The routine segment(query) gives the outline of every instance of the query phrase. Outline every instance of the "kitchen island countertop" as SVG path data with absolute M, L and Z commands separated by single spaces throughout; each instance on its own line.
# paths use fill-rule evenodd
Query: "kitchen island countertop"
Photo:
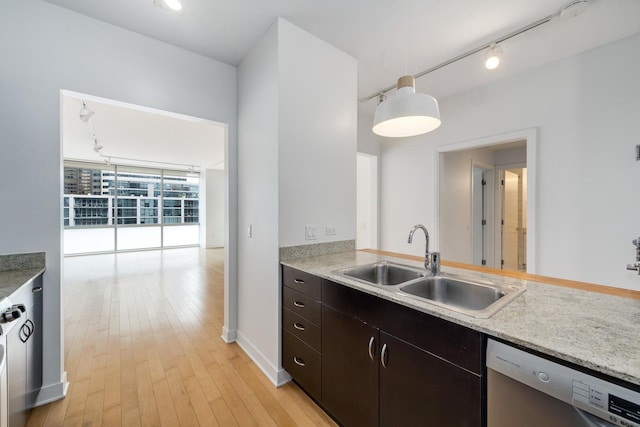
M 488 319 L 476 318 L 371 285 L 334 273 L 335 270 L 386 260 L 421 268 L 423 263 L 402 258 L 360 251 L 350 251 L 326 255 L 284 260 L 282 264 L 444 319 L 484 333 L 632 383 L 640 386 L 640 301 L 632 299 L 575 289 L 560 287 L 534 281 L 516 279 L 463 269 L 443 266 L 442 272 L 493 281 L 497 283 L 525 285 L 528 290 Z

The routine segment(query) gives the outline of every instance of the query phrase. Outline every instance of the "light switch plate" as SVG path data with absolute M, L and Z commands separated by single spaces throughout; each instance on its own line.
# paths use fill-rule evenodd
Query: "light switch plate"
M 318 226 L 314 225 L 306 225 L 305 228 L 305 240 L 317 240 L 318 230 Z

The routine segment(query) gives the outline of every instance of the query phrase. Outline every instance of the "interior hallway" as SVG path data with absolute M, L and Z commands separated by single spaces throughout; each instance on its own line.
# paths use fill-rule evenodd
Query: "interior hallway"
M 276 389 L 237 344 L 226 344 L 220 337 L 223 319 L 223 249 L 184 248 L 167 250 L 84 256 L 65 258 L 63 283 L 65 362 L 70 388 L 65 399 L 34 409 L 27 426 L 223 426 L 336 426 L 293 382 Z

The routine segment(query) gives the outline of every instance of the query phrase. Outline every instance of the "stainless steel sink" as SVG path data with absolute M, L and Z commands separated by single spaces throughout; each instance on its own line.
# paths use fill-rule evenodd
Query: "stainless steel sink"
M 447 276 L 433 276 L 399 287 L 398 292 L 403 293 L 449 309 L 475 317 L 486 318 L 492 315 L 525 291 L 525 287 L 507 286 L 500 286 L 489 283 L 485 283 Z
M 371 264 L 339 270 L 336 273 L 371 284 L 383 286 L 394 286 L 414 280 L 426 277 L 427 273 L 425 270 L 386 261 L 382 261 Z
M 443 273 L 433 276 L 428 270 L 387 261 L 381 261 L 370 264 L 338 270 L 332 273 L 370 285 L 384 288 L 390 292 L 408 297 L 464 314 L 479 318 L 486 318 L 490 317 L 517 297 L 526 291 L 525 285 L 495 283 L 479 279 Z

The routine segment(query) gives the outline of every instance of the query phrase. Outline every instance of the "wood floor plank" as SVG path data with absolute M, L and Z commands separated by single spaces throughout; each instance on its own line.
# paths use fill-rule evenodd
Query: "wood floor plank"
M 276 389 L 237 344 L 227 344 L 220 337 L 224 316 L 224 249 L 183 248 L 171 250 L 98 255 L 65 258 L 63 285 L 65 289 L 63 303 L 65 369 L 71 385 L 66 398 L 34 409 L 27 427 L 92 426 L 210 426 L 232 427 L 236 426 L 321 427 L 337 425 L 293 383 Z

